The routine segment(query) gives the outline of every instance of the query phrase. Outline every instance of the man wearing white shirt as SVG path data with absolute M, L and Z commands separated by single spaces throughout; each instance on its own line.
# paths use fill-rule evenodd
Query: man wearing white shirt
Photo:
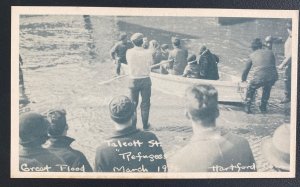
M 139 100 L 139 94 L 141 94 L 142 101 L 140 106 L 141 108 L 141 112 L 143 127 L 144 129 L 148 129 L 150 125 L 148 123 L 150 107 L 151 87 L 150 71 L 151 69 L 152 55 L 151 51 L 146 50 L 142 47 L 144 35 L 140 33 L 136 33 L 131 36 L 131 40 L 134 46 L 133 48 L 127 50 L 126 54 L 126 58 L 128 63 L 129 73 L 129 79 L 130 77 L 129 86 L 130 90 L 131 98 L 137 108 Z M 134 125 L 136 125 L 136 118 L 133 122 Z

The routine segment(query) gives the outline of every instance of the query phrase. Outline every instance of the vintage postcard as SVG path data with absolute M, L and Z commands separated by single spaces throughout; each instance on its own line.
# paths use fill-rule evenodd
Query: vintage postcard
M 180 178 L 295 178 L 296 154 L 296 136 L 298 47 L 298 10 L 192 9 L 73 7 L 16 7 L 12 8 L 11 43 L 11 90 L 11 178 L 18 178 Z

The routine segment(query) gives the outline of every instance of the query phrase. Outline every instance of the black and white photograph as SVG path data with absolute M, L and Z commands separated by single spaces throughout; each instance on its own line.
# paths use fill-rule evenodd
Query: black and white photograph
M 12 10 L 11 67 L 11 178 L 218 178 L 295 178 L 296 156 L 296 140 L 298 45 L 298 10 L 203 9 L 159 8 L 47 7 L 13 6 Z

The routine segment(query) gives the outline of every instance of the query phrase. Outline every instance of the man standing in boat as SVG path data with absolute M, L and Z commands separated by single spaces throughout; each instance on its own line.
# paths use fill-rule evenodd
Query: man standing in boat
M 278 68 L 281 69 L 285 68 L 284 80 L 285 86 L 285 98 L 280 102 L 283 103 L 289 103 L 291 98 L 291 69 L 292 63 L 291 65 L 292 49 L 292 27 L 291 23 L 288 23 L 287 26 L 287 30 L 289 35 L 285 43 L 284 48 L 284 52 L 285 58 L 279 66 Z
M 251 108 L 251 104 L 254 96 L 257 89 L 261 87 L 263 88 L 263 90 L 260 107 L 261 112 L 265 113 L 267 110 L 267 106 L 270 95 L 271 89 L 275 82 L 277 81 L 278 77 L 275 61 L 275 55 L 271 50 L 267 49 L 262 49 L 262 44 L 261 39 L 257 38 L 252 41 L 251 47 L 253 51 L 250 55 L 246 63 L 246 66 L 243 72 L 242 77 L 242 81 L 246 81 L 251 68 L 253 73 L 252 79 L 249 84 L 246 95 L 245 108 L 245 113 L 252 113 Z
M 181 43 L 179 38 L 177 37 L 172 37 L 171 41 L 172 41 L 173 48 L 174 49 L 169 52 L 169 56 L 168 60 L 171 61 L 170 69 L 172 69 L 169 73 L 176 75 L 182 75 L 187 64 L 188 52 L 188 51 L 181 46 Z
M 123 64 L 127 64 L 126 55 L 126 51 L 131 48 L 133 47 L 131 43 L 127 41 L 127 36 L 125 33 L 121 33 L 119 37 L 119 42 L 116 43 L 113 47 L 110 52 L 111 57 L 115 63 L 116 67 L 116 76 L 119 76 L 120 74 L 120 70 L 122 62 Z
M 142 47 L 143 41 L 143 37 L 144 37 L 142 33 L 136 33 L 131 36 L 131 40 L 134 46 L 133 48 L 128 50 L 126 54 L 126 58 L 128 63 L 129 83 L 131 98 L 137 108 L 139 100 L 139 94 L 141 94 L 142 101 L 140 106 L 141 110 L 141 114 L 143 126 L 144 129 L 148 129 L 150 125 L 148 123 L 150 107 L 151 87 L 152 83 L 150 77 L 150 68 L 152 61 L 152 54 L 150 50 L 146 50 Z M 136 125 L 136 119 L 134 119 L 132 124 Z

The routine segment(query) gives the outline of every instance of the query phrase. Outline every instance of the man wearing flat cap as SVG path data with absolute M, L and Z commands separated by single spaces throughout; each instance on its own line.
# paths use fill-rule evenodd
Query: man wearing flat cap
M 243 72 L 242 77 L 242 81 L 246 81 L 248 76 L 249 71 L 252 70 L 252 78 L 249 83 L 247 90 L 245 104 L 245 113 L 252 113 L 251 108 L 252 101 L 255 95 L 256 90 L 261 87 L 263 88 L 263 91 L 261 99 L 261 103 L 259 107 L 260 111 L 263 113 L 267 112 L 267 106 L 271 91 L 272 87 L 275 83 L 277 81 L 278 77 L 275 61 L 275 55 L 271 50 L 262 48 L 262 44 L 261 39 L 257 38 L 252 41 L 251 46 L 253 52 L 249 56 L 248 60 L 246 62 L 246 66 Z
M 95 167 L 94 171 L 99 172 L 167 172 L 167 165 L 161 145 L 155 134 L 151 132 L 138 130 L 132 123 L 135 115 L 135 107 L 133 102 L 126 96 L 117 96 L 110 101 L 109 108 L 110 116 L 114 123 L 115 131 L 113 135 L 107 141 L 97 148 L 95 160 Z
M 132 49 L 127 50 L 126 57 L 128 63 L 129 77 L 129 86 L 130 90 L 131 98 L 134 103 L 136 108 L 138 106 L 139 98 L 139 93 L 142 99 L 140 107 L 141 109 L 141 114 L 143 126 L 144 129 L 148 129 L 150 125 L 148 123 L 150 107 L 151 88 L 152 82 L 151 84 L 150 74 L 152 59 L 152 53 L 150 50 L 146 50 L 142 47 L 144 35 L 141 33 L 136 33 L 131 36 L 131 40 L 134 46 Z M 136 120 L 133 120 L 134 125 L 136 122 Z
M 62 165 L 64 164 L 63 160 L 58 157 L 50 152 L 46 149 L 42 147 L 47 139 L 47 130 L 49 126 L 49 122 L 41 115 L 37 113 L 29 112 L 31 113 L 25 113 L 20 116 L 19 127 L 19 142 L 20 146 L 19 155 L 19 170 L 22 172 L 57 172 L 61 169 L 56 165 Z
M 76 140 L 67 136 L 67 132 L 69 128 L 66 119 L 66 111 L 63 109 L 53 109 L 48 112 L 47 116 L 50 123 L 48 130 L 48 134 L 49 138 L 47 142 L 45 147 L 51 152 L 61 158 L 67 165 L 61 167 L 62 170 L 67 172 L 91 172 L 93 171 L 91 167 L 84 154 L 81 152 L 72 148 L 71 144 Z

